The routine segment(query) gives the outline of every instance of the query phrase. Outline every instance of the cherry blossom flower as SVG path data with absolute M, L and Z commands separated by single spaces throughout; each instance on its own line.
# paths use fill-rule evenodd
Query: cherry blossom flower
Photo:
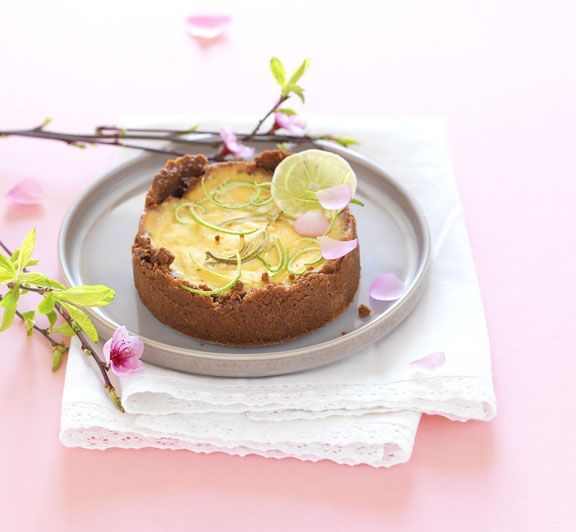
M 229 15 L 207 14 L 194 14 L 186 18 L 186 25 L 187 33 L 192 37 L 199 39 L 209 40 L 214 39 L 222 35 L 233 18 Z
M 122 377 L 140 371 L 144 366 L 140 359 L 142 355 L 144 348 L 142 340 L 136 336 L 130 335 L 125 326 L 117 328 L 112 337 L 103 345 L 103 352 L 106 362 L 115 374 Z
M 45 196 L 44 191 L 39 181 L 33 178 L 29 178 L 21 181 L 8 191 L 7 198 L 14 203 L 24 205 L 35 205 L 40 203 Z
M 323 189 L 317 191 L 316 196 L 322 207 L 329 210 L 337 210 L 339 211 L 345 208 L 349 203 L 352 197 L 352 188 L 347 184 L 340 185 Z
M 410 362 L 410 366 L 415 369 L 420 370 L 430 371 L 434 371 L 440 368 L 445 365 L 446 356 L 444 352 L 435 352 L 418 359 Z
M 346 241 L 339 241 L 326 236 L 318 237 L 322 257 L 329 260 L 341 258 L 352 251 L 357 248 L 357 239 L 354 239 Z
M 397 299 L 405 292 L 406 288 L 405 284 L 396 276 L 393 274 L 385 273 L 378 276 L 371 284 L 369 294 L 374 299 L 384 301 L 391 301 Z
M 317 237 L 323 235 L 328 230 L 330 223 L 324 214 L 318 211 L 311 210 L 304 213 L 297 218 L 294 224 L 294 230 L 300 235 L 308 237 Z
M 278 112 L 274 113 L 275 122 L 273 129 L 282 129 L 286 130 L 289 134 L 299 136 L 303 135 L 305 131 L 307 126 L 307 122 L 303 118 L 298 115 L 294 114 L 289 114 Z
M 225 147 L 221 154 L 224 155 L 230 153 L 238 158 L 248 159 L 254 155 L 255 149 L 251 147 L 242 145 L 238 140 L 235 134 L 230 127 L 225 126 L 220 129 L 220 137 L 224 143 Z

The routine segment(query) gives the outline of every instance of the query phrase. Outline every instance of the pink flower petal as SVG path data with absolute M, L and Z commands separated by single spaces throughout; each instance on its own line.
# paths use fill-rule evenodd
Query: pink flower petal
M 352 197 L 352 188 L 347 184 L 346 184 L 336 186 L 319 190 L 316 194 L 319 202 L 325 209 L 332 210 L 340 210 L 346 207 L 349 203 Z
M 45 196 L 44 191 L 39 181 L 30 177 L 20 182 L 7 192 L 7 198 L 14 203 L 25 205 L 34 205 L 40 203 Z
M 397 299 L 405 292 L 406 288 L 405 284 L 396 276 L 393 274 L 385 273 L 378 276 L 371 284 L 369 294 L 373 299 L 385 301 L 391 301 Z
M 220 129 L 219 133 L 222 140 L 228 148 L 229 143 L 233 145 L 237 144 L 237 138 L 235 134 L 232 129 L 228 126 L 222 126 Z
M 346 241 L 335 240 L 326 236 L 317 237 L 318 239 L 323 258 L 330 260 L 342 257 L 354 250 L 357 246 L 357 239 Z
M 307 122 L 303 118 L 298 115 L 290 115 L 283 113 L 274 113 L 275 123 L 278 128 L 285 129 L 289 134 L 294 135 L 303 135 L 305 131 L 307 126 Z
M 111 348 L 113 340 L 111 337 L 103 346 L 103 351 L 104 359 L 107 365 L 111 364 L 110 363 Z
M 213 39 L 221 35 L 233 18 L 228 15 L 206 14 L 197 14 L 188 17 L 186 20 L 187 33 L 192 37 L 200 39 Z
M 144 364 L 140 360 L 136 360 L 131 367 L 129 364 L 117 365 L 113 363 L 111 365 L 111 369 L 117 376 L 122 377 L 126 376 L 130 374 L 135 373 L 139 371 L 144 368 Z
M 323 235 L 328 230 L 330 223 L 326 216 L 318 211 L 307 211 L 298 217 L 294 223 L 294 229 L 299 235 L 310 237 L 317 237 Z
M 435 352 L 418 359 L 410 362 L 410 366 L 415 369 L 420 370 L 430 371 L 434 371 L 440 368 L 445 365 L 446 356 L 444 352 Z
M 232 152 L 235 156 L 235 157 L 243 159 L 249 159 L 253 156 L 255 152 L 255 148 L 238 144 L 237 148 Z
M 129 347 L 133 354 L 134 359 L 138 359 L 142 356 L 144 349 L 144 345 L 142 341 L 136 336 L 131 336 L 125 340 L 125 344 Z
M 236 158 L 248 159 L 252 157 L 255 152 L 254 148 L 242 145 L 237 139 L 235 134 L 229 126 L 223 126 L 220 130 L 220 136 L 225 145 L 229 152 L 233 154 Z

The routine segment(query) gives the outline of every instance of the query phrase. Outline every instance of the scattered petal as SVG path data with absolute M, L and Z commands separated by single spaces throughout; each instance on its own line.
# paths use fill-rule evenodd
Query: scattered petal
M 144 366 L 140 359 L 142 355 L 144 348 L 142 340 L 136 336 L 130 335 L 125 326 L 117 328 L 112 337 L 103 345 L 103 352 L 105 360 L 115 374 L 119 376 L 124 376 L 141 370 Z
M 346 241 L 339 241 L 326 236 L 322 236 L 318 238 L 320 246 L 322 257 L 329 260 L 336 259 L 344 256 L 357 248 L 357 239 Z
M 430 371 L 434 371 L 440 368 L 445 365 L 446 356 L 444 352 L 435 352 L 418 359 L 410 362 L 410 366 L 415 369 L 420 370 Z
M 371 284 L 369 294 L 373 299 L 385 301 L 391 301 L 397 299 L 405 292 L 406 288 L 405 284 L 396 276 L 393 274 L 385 273 L 378 276 Z
M 197 14 L 187 17 L 186 22 L 187 33 L 192 37 L 200 39 L 213 39 L 220 36 L 225 30 L 228 25 L 231 21 L 232 17 L 228 15 L 206 14 Z
M 17 184 L 7 192 L 7 198 L 14 203 L 25 205 L 32 205 L 39 204 L 45 196 L 44 191 L 39 181 L 33 178 L 29 178 L 22 181 Z
M 348 183 L 336 186 L 319 190 L 316 194 L 319 202 L 325 209 L 332 210 L 336 210 L 340 211 L 348 205 L 352 197 L 352 190 Z
M 300 235 L 308 237 L 317 237 L 326 233 L 330 225 L 329 221 L 324 214 L 319 211 L 307 211 L 297 218 L 294 224 L 294 230 Z
M 220 129 L 220 136 L 225 145 L 226 149 L 237 158 L 248 159 L 252 157 L 255 153 L 255 149 L 241 144 L 238 140 L 235 134 L 230 127 L 225 126 Z
M 291 115 L 283 113 L 274 113 L 275 121 L 275 127 L 278 129 L 285 129 L 289 134 L 298 136 L 303 135 L 305 131 L 307 126 L 307 122 L 303 118 L 298 115 Z

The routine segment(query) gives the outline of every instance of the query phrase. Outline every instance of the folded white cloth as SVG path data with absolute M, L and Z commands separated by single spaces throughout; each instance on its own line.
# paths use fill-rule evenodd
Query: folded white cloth
M 339 463 L 389 466 L 409 460 L 421 413 L 438 414 L 454 420 L 491 420 L 496 408 L 491 372 L 490 352 L 480 293 L 457 190 L 454 180 L 442 121 L 427 119 L 363 121 L 323 119 L 323 130 L 355 136 L 362 141 L 357 150 L 382 166 L 417 198 L 428 220 L 432 234 L 433 256 L 429 285 L 418 307 L 394 332 L 363 351 L 326 367 L 290 375 L 253 379 L 225 379 L 184 374 L 149 365 L 141 373 L 121 379 L 121 392 L 127 415 L 115 410 L 90 362 L 73 341 L 69 357 L 63 398 L 61 441 L 66 445 L 90 448 L 135 447 L 185 448 L 201 452 L 220 451 L 239 455 L 254 454 L 310 460 L 330 459 Z M 408 363 L 438 350 L 446 353 L 446 365 L 432 373 L 414 371 Z M 129 124 L 177 122 L 166 117 L 147 117 Z

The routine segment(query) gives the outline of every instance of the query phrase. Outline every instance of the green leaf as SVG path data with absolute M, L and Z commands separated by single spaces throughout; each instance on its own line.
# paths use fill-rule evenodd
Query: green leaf
M 22 312 L 22 316 L 24 319 L 27 331 L 26 330 L 26 334 L 28 337 L 32 336 L 33 332 L 33 328 L 35 324 L 34 317 L 35 319 L 35 312 L 34 310 L 30 310 L 28 311 Z
M 32 229 L 26 236 L 20 249 L 17 260 L 17 267 L 19 274 L 23 270 L 26 265 L 31 258 L 31 256 L 34 250 L 36 238 L 36 230 Z
M 48 314 L 51 312 L 53 312 L 55 303 L 54 292 L 49 292 L 43 295 L 43 299 L 37 307 L 37 312 L 40 314 Z
M 51 311 L 47 313 L 47 317 L 49 321 L 50 327 L 53 327 L 55 324 L 57 320 L 57 316 L 58 317 L 55 311 Z
M 16 276 L 16 271 L 13 264 L 10 259 L 0 254 L 0 283 L 6 283 L 12 281 Z
M 39 260 L 37 259 L 30 259 L 25 266 L 26 267 L 34 266 L 38 264 L 39 262 Z
M 353 198 L 350 201 L 351 204 L 355 204 L 364 207 L 365 205 L 362 201 Z
M 275 79 L 281 87 L 284 87 L 286 82 L 286 77 L 285 70 L 280 60 L 276 57 L 272 57 L 270 64 L 270 68 L 273 75 Z
M 298 89 L 291 89 L 291 93 L 292 92 L 298 96 L 302 102 L 303 103 L 305 103 L 305 98 L 303 92 L 304 91 L 300 88 L 296 88 Z
M 292 74 L 288 82 L 288 85 L 293 85 L 297 83 L 300 78 L 301 78 L 308 68 L 310 63 L 310 58 L 306 58 L 303 62 Z
M 104 306 L 110 303 L 113 299 L 116 291 L 104 285 L 79 285 L 54 294 L 57 301 L 64 301 L 82 306 Z
M 0 327 L 0 333 L 8 328 L 9 328 L 13 321 L 20 293 L 19 287 L 15 286 L 3 296 L 2 301 L 0 301 L 0 306 L 4 307 L 3 318 Z
M 93 342 L 98 343 L 98 334 L 96 329 L 92 323 L 88 315 L 81 310 L 67 303 L 63 303 L 63 305 L 70 314 L 72 318 L 80 328 L 80 329 L 84 331 Z
M 277 149 L 287 151 L 288 149 L 288 144 L 285 142 L 281 142 L 283 143 L 277 143 Z
M 351 137 L 334 137 L 330 140 L 333 140 L 342 146 L 346 147 L 351 145 L 358 144 L 359 144 L 359 141 Z
M 287 108 L 284 108 L 280 109 L 276 109 L 275 111 L 276 113 L 280 113 L 288 115 L 297 115 L 297 112 L 291 109 Z
M 15 267 L 17 265 L 18 257 L 19 257 L 20 249 L 16 249 L 12 254 L 10 258 Z
M 53 348 L 52 367 L 53 372 L 57 370 L 61 362 L 63 350 L 61 347 L 57 346 Z
M 53 118 L 49 117 L 48 117 L 44 119 L 44 120 L 40 126 L 38 126 L 38 129 L 42 129 L 48 125 L 52 122 Z
M 73 328 L 67 323 L 63 323 L 58 327 L 49 329 L 48 332 L 61 334 L 65 336 L 71 337 L 75 335 L 75 332 Z
M 66 287 L 60 282 L 50 278 L 37 272 L 26 272 L 21 274 L 19 278 L 21 281 L 27 284 L 56 289 L 61 290 L 66 290 Z

